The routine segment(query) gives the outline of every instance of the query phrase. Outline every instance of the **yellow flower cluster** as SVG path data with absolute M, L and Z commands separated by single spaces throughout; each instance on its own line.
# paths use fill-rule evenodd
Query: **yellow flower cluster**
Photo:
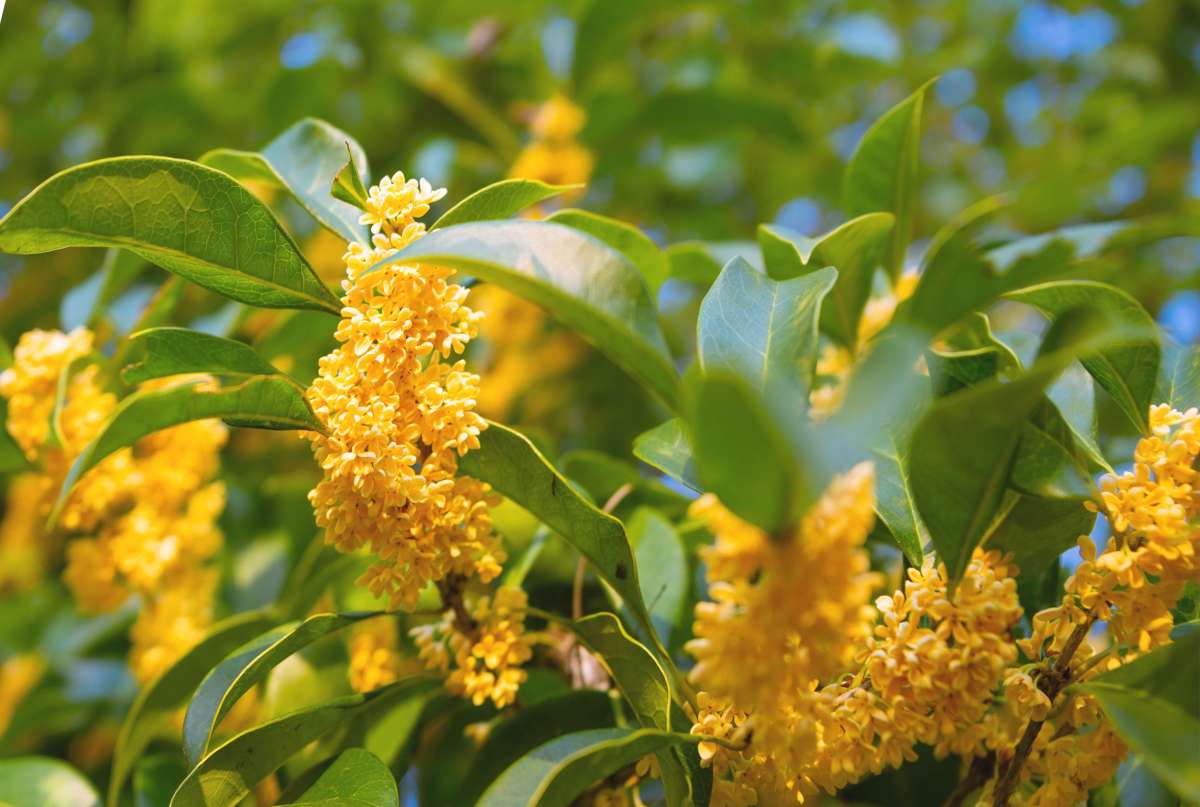
M 349 664 L 348 673 L 351 686 L 357 692 L 369 692 L 395 682 L 405 673 L 414 671 L 415 666 L 412 660 L 404 657 L 400 650 L 394 621 L 388 616 L 373 618 L 356 623 L 351 631 L 349 641 Z
M 1106 475 L 1101 482 L 1101 505 L 1114 533 L 1101 553 L 1088 537 L 1079 538 L 1082 561 L 1066 584 L 1061 604 L 1034 615 L 1032 636 L 1018 643 L 1035 675 L 1048 675 L 1051 667 L 1064 667 L 1067 680 L 1074 682 L 1118 666 L 1140 654 L 1169 642 L 1173 621 L 1171 610 L 1188 582 L 1200 580 L 1200 529 L 1194 524 L 1200 512 L 1200 474 L 1195 467 L 1200 451 L 1200 411 L 1194 408 L 1183 413 L 1158 404 L 1149 411 L 1150 434 L 1138 442 L 1131 471 Z M 1068 693 L 1052 704 L 1028 671 L 1011 671 L 1004 685 L 1005 706 L 1011 717 L 1007 741 L 995 747 L 1009 755 L 1026 723 L 1044 720 L 1035 740 L 1032 753 L 1020 772 L 1021 788 L 1010 803 L 1043 807 L 1068 807 L 1086 799 L 1088 791 L 1110 780 L 1127 751 L 1090 696 Z M 1101 665 L 1090 642 L 1071 641 L 1080 632 L 1089 631 L 1094 622 L 1106 622 L 1112 650 Z M 1058 664 L 1066 652 L 1072 652 L 1065 665 Z M 989 790 L 981 804 L 991 804 Z
M 524 147 L 511 167 L 510 176 L 516 178 L 536 179 L 552 184 L 580 184 L 589 181 L 594 164 L 593 154 L 575 140 L 587 120 L 584 111 L 564 96 L 555 95 L 536 109 L 530 122 L 531 141 Z
M 217 421 L 197 421 L 163 430 L 111 455 L 79 481 L 67 499 L 58 521 L 59 531 L 79 535 L 67 548 L 66 582 L 82 608 L 94 611 L 112 610 L 134 593 L 142 595 L 142 608 L 132 632 L 131 666 L 138 681 L 150 680 L 199 639 L 211 621 L 215 573 L 202 565 L 220 548 L 222 537 L 215 523 L 224 505 L 224 487 L 211 481 L 218 469 L 218 453 L 226 438 L 226 428 Z M 59 378 L 75 360 L 92 352 L 93 335 L 84 328 L 66 334 L 55 331 L 31 331 L 22 336 L 14 352 L 14 365 L 0 375 L 0 393 L 9 401 L 9 430 L 29 458 L 42 464 L 43 472 L 36 476 L 38 521 L 47 513 L 72 463 L 100 430 L 116 405 L 116 398 L 100 386 L 98 365 L 89 365 L 71 374 L 59 419 L 59 439 L 52 441 L 50 424 Z
M 446 192 L 398 173 L 371 188 L 362 221 L 371 225 L 373 247 L 350 244 L 344 257 L 347 267 L 342 317 L 335 334 L 340 346 L 320 361 L 320 371 L 306 395 L 327 433 L 307 433 L 324 476 L 309 497 L 327 540 L 346 553 L 367 547 L 381 559 L 363 578 L 374 594 L 411 609 L 422 587 L 452 574 L 492 579 L 498 574 L 504 554 L 490 526 L 488 486 L 457 474 L 458 457 L 479 445 L 478 436 L 487 424 L 475 410 L 479 378 L 454 358 L 476 334 L 480 315 L 465 304 L 467 290 L 447 280 L 452 270 L 435 266 L 390 264 L 364 277 L 365 271 L 425 233 L 424 225 L 414 221 Z
M 414 628 L 411 633 L 419 649 L 419 657 L 429 669 L 449 673 L 446 684 L 452 694 L 468 698 L 478 706 L 490 699 L 497 708 L 504 708 L 514 702 L 519 688 L 528 676 L 521 666 L 532 657 L 532 641 L 523 631 L 528 598 L 522 589 L 501 586 L 492 596 L 479 598 L 470 614 L 468 626 L 461 616 L 448 611 L 440 622 Z
M 870 637 L 875 614 L 868 600 L 882 579 L 869 570 L 869 557 L 862 546 L 874 523 L 873 467 L 864 462 L 836 479 L 791 535 L 774 538 L 730 513 L 710 494 L 693 503 L 691 514 L 704 520 L 717 539 L 713 545 L 703 550 L 711 601 L 696 605 L 695 637 L 686 648 L 698 661 L 691 674 L 694 681 L 718 703 L 753 722 L 754 748 L 765 754 L 791 785 L 800 786 L 794 775 L 806 767 L 821 741 L 814 710 L 820 699 L 814 690 L 818 683 L 841 674 L 852 666 L 856 653 Z M 802 569 L 820 569 L 821 574 L 796 574 Z M 771 717 L 754 723 L 755 714 Z
M 840 407 L 846 393 L 850 372 L 854 364 L 855 353 L 843 346 L 829 343 L 823 347 L 818 359 L 816 371 L 818 377 L 824 379 L 824 383 L 814 388 L 810 394 L 810 408 L 814 417 L 818 419 L 828 417 Z M 889 323 L 898 305 L 911 296 L 916 287 L 919 277 L 916 272 L 905 272 L 897 281 L 891 292 L 868 300 L 858 324 L 857 350 L 866 344 Z

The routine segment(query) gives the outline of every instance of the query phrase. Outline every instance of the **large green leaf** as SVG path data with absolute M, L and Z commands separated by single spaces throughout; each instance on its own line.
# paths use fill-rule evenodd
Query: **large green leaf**
M 646 729 L 608 728 L 572 733 L 543 744 L 510 766 L 481 797 L 478 807 L 567 807 L 591 786 L 650 753 L 682 743 L 698 742 L 697 736 Z
M 434 230 L 445 227 L 473 222 L 506 219 L 533 205 L 562 193 L 582 187 L 577 185 L 553 185 L 537 180 L 512 178 L 498 181 L 479 190 L 464 198 L 444 213 L 429 229 Z
M 370 709 L 374 700 L 401 688 L 425 688 L 429 680 L 423 677 L 404 681 L 373 693 L 347 696 L 304 708 L 269 721 L 235 736 L 206 755 L 186 777 L 172 798 L 170 807 L 232 807 L 248 795 L 257 783 L 280 767 L 293 755 L 309 744 Z
M 1106 284 L 1087 281 L 1055 281 L 1006 293 L 1005 298 L 1035 306 L 1052 318 L 1078 308 L 1092 309 L 1115 325 L 1127 327 L 1133 335 L 1128 341 L 1122 340 L 1095 353 L 1082 355 L 1080 361 L 1141 432 L 1148 430 L 1148 413 L 1157 381 L 1160 361 L 1160 348 L 1154 321 L 1141 305 L 1126 293 Z
M 629 522 L 629 533 L 634 546 L 643 598 L 649 608 L 654 628 L 660 640 L 669 647 L 683 615 L 689 588 L 689 568 L 684 545 L 674 526 L 654 509 L 644 507 L 637 510 Z
M 1162 373 L 1154 396 L 1157 403 L 1167 403 L 1177 410 L 1183 411 L 1200 403 L 1200 344 L 1183 347 L 1168 338 L 1164 340 L 1163 351 Z
M 1092 464 L 1107 471 L 1111 469 L 1098 444 L 1098 428 L 1094 384 L 1092 377 L 1079 362 L 1071 363 L 1047 390 L 1047 395 L 1071 431 L 1077 445 Z
M 674 418 L 641 434 L 635 439 L 632 451 L 637 458 L 673 478 L 698 491 L 702 489 L 692 458 L 691 449 L 684 422 L 678 418 Z
M 668 261 L 652 240 L 636 227 L 621 221 L 580 209 L 566 209 L 555 212 L 547 220 L 569 226 L 594 236 L 622 254 L 636 267 L 644 279 L 652 300 L 656 299 L 659 288 L 667 278 L 670 268 Z
M 313 642 L 360 620 L 379 615 L 369 612 L 344 614 L 316 614 L 299 623 L 280 625 L 253 639 L 235 651 L 207 674 L 188 705 L 183 728 L 183 748 L 186 759 L 193 765 L 208 752 L 215 733 L 222 719 L 246 692 L 264 679 L 278 664 Z
M 755 388 L 767 395 L 795 395 L 797 406 L 803 406 L 816 364 L 819 342 L 818 326 L 822 302 L 837 280 L 837 269 L 825 268 L 785 281 L 776 281 L 755 270 L 743 260 L 735 258 L 727 264 L 704 298 L 698 319 L 698 360 L 706 372 L 721 368 L 738 373 Z
M 20 254 L 42 253 L 69 247 L 119 247 L 232 299 L 258 306 L 323 309 L 339 313 L 340 301 L 320 281 L 269 209 L 227 174 L 193 162 L 159 157 L 123 157 L 101 160 L 67 169 L 40 184 L 0 221 L 0 250 Z
M 1055 406 L 1047 398 L 1041 401 L 1021 428 L 1021 436 L 1010 479 L 1011 486 L 1022 492 L 1036 496 L 1082 500 L 1091 496 L 1095 491 L 1084 452 L 1077 444 L 1074 433 Z
M 565 475 L 586 490 L 595 502 L 605 502 L 626 484 L 632 488 L 616 507 L 614 513 L 619 512 L 623 509 L 630 511 L 636 506 L 647 505 L 672 518 L 683 516 L 690 502 L 688 498 L 658 480 L 645 475 L 632 463 L 615 457 L 605 452 L 591 449 L 581 449 L 568 452 L 560 457 L 559 465 Z
M 1133 674 L 1120 668 L 1076 687 L 1095 698 L 1122 739 L 1134 750 L 1157 777 L 1187 803 L 1200 802 L 1200 721 L 1194 709 L 1190 711 L 1171 699 L 1157 696 L 1157 686 L 1174 679 L 1177 687 L 1189 689 L 1193 702 L 1200 689 L 1200 678 L 1197 674 L 1197 661 L 1200 657 L 1199 631 L 1128 665 L 1142 661 L 1152 669 L 1152 674 L 1138 681 L 1141 670 L 1134 669 Z M 1174 660 L 1174 664 L 1159 664 L 1158 654 Z
M 592 236 L 561 224 L 527 221 L 468 223 L 431 232 L 369 271 L 394 262 L 424 261 L 453 267 L 499 285 L 545 307 L 551 314 L 579 333 L 671 407 L 677 403 L 678 381 L 657 322 L 657 315 L 639 272 L 620 254 Z
M 12 807 L 100 807 L 99 795 L 91 783 L 76 769 L 64 762 L 46 757 L 30 756 L 0 760 L 0 803 Z
M 592 729 L 610 727 L 613 722 L 613 704 L 608 694 L 595 690 L 584 689 L 566 692 L 522 709 L 512 717 L 498 723 L 489 733 L 472 764 L 458 797 L 462 804 L 474 804 L 491 783 L 506 769 L 534 748 L 566 734 Z
M 858 344 L 858 324 L 865 305 L 870 295 L 876 267 L 880 264 L 894 220 L 890 213 L 869 213 L 848 221 L 826 234 L 810 239 L 771 225 L 760 225 L 759 238 L 768 275 L 777 280 L 785 280 L 824 267 L 834 267 L 838 273 L 837 279 L 821 311 L 821 328 L 834 339 L 853 350 Z
M 843 191 L 843 205 L 848 215 L 853 216 L 874 212 L 891 212 L 895 217 L 895 226 L 892 232 L 890 253 L 887 265 L 893 279 L 899 277 L 912 233 L 917 199 L 917 180 L 922 110 L 925 92 L 932 82 L 928 82 L 910 96 L 889 110 L 866 131 L 846 167 Z
M 306 118 L 288 128 L 259 152 L 219 149 L 207 152 L 199 161 L 241 180 L 253 180 L 286 190 L 321 224 L 347 241 L 368 242 L 367 228 L 359 223 L 360 209 L 332 197 L 331 186 L 336 175 L 347 162 L 347 149 L 361 181 L 370 182 L 366 153 L 351 136 L 323 120 Z
M 124 368 L 121 375 L 125 383 L 133 385 L 148 380 L 189 373 L 204 373 L 222 376 L 243 377 L 278 374 L 278 370 L 247 344 L 180 327 L 160 327 L 140 331 L 129 336 L 128 354 L 141 360 Z
M 379 758 L 363 748 L 351 748 L 342 752 L 334 761 L 293 804 L 314 807 L 399 807 L 400 802 L 397 784 L 391 772 Z
M 496 490 L 527 510 L 568 541 L 588 559 L 601 577 L 619 594 L 643 626 L 651 630 L 651 617 L 642 599 L 637 570 L 629 542 L 621 522 L 598 509 L 577 492 L 524 435 L 500 424 L 491 423 L 480 436 L 480 448 L 469 452 L 460 459 L 460 469 L 464 473 L 488 483 Z
M 275 618 L 264 612 L 248 612 L 230 618 L 214 626 L 207 636 L 189 650 L 160 676 L 142 689 L 131 707 L 119 732 L 114 753 L 107 802 L 114 805 L 118 803 L 122 787 L 133 766 L 154 739 L 174 731 L 174 718 L 209 671 L 234 649 L 273 624 Z
M 876 513 L 886 526 L 910 563 L 919 567 L 924 557 L 924 547 L 931 540 L 928 531 L 921 517 L 914 497 L 909 467 L 909 435 L 907 431 L 900 433 L 888 433 L 885 442 L 873 450 L 876 496 Z
M 212 389 L 202 383 L 186 383 L 164 389 L 139 391 L 125 398 L 110 417 L 100 435 L 85 448 L 68 473 L 51 517 L 53 522 L 67 494 L 82 476 L 115 451 L 134 444 L 137 440 L 156 431 L 186 422 L 220 417 L 234 425 L 270 429 L 290 429 L 322 431 L 324 427 L 312 412 L 296 383 L 279 375 L 250 377 L 238 385 Z
M 1097 515 L 1087 510 L 1079 500 L 1018 495 L 994 522 L 985 540 L 986 547 L 1013 554 L 1013 560 L 1022 571 L 1036 574 L 1058 558 L 1062 553 L 1075 545 L 1078 537 L 1090 533 Z
M 1021 435 L 1021 427 L 1041 399 L 1045 389 L 1069 359 L 1053 355 L 1010 382 L 988 381 L 937 400 L 914 428 L 910 452 L 910 478 L 914 498 L 941 560 L 946 564 L 952 586 L 961 577 L 976 546 L 980 543 L 1000 506 Z

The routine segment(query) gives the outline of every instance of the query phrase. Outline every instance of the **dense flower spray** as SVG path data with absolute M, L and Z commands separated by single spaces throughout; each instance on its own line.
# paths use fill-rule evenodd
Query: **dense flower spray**
M 83 610 L 106 611 L 120 606 L 132 593 L 141 596 L 142 606 L 132 632 L 131 666 L 138 681 L 152 679 L 202 637 L 212 619 L 216 572 L 205 564 L 219 549 L 223 539 L 215 523 L 224 505 L 224 486 L 212 480 L 218 470 L 218 454 L 226 439 L 226 428 L 217 421 L 199 421 L 176 426 L 143 438 L 133 447 L 117 451 L 88 473 L 73 487 L 58 518 L 58 531 L 76 536 L 67 544 L 64 578 Z M 34 330 L 23 335 L 14 352 L 14 365 L 0 375 L 0 394 L 9 401 L 9 430 L 27 457 L 43 469 L 21 484 L 37 494 L 28 508 L 35 514 L 38 534 L 70 467 L 89 442 L 96 438 L 117 403 L 115 396 L 102 388 L 96 363 L 71 370 L 73 363 L 91 354 L 94 335 L 82 328 L 68 333 Z M 52 434 L 51 420 L 61 376 L 68 374 L 65 398 L 57 417 L 57 434 Z M 8 519 L 22 517 L 19 510 L 9 514 L 5 529 L 18 529 Z M 153 388 L 177 381 L 153 381 L 146 386 Z

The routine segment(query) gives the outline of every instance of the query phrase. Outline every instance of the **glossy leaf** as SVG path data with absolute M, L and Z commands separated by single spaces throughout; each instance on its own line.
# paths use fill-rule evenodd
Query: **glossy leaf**
M 497 491 L 527 510 L 569 542 L 586 557 L 598 573 L 622 598 L 640 622 L 649 629 L 651 618 L 641 596 L 637 571 L 630 545 L 621 522 L 602 512 L 580 495 L 570 484 L 522 434 L 503 425 L 492 423 L 480 436 L 481 447 L 469 452 L 460 459 L 459 466 L 462 472 L 490 484 Z
M 635 762 L 645 755 L 674 745 L 699 741 L 696 736 L 646 729 L 607 728 L 572 733 L 543 744 L 505 770 L 480 799 L 478 807 L 516 807 L 523 804 L 532 807 L 567 807 L 588 788 L 620 769 Z
M 643 726 L 671 730 L 672 685 L 670 675 L 656 656 L 643 643 L 628 634 L 617 615 L 607 612 L 599 612 L 574 621 L 572 628 L 583 642 L 602 662 Z M 683 730 L 684 726 L 673 726 L 677 730 Z
M 566 734 L 592 729 L 611 727 L 613 720 L 613 704 L 609 695 L 600 691 L 583 689 L 566 692 L 522 709 L 513 716 L 498 723 L 489 733 L 472 764 L 458 797 L 462 804 L 474 804 L 491 783 L 505 770 L 533 749 Z
M 100 807 L 99 795 L 89 780 L 73 767 L 64 762 L 46 757 L 28 756 L 0 760 L 0 803 L 14 807 Z
M 1096 519 L 1096 514 L 1088 511 L 1078 499 L 1047 498 L 1025 495 L 1014 497 L 1011 505 L 997 519 L 986 538 L 986 548 L 1012 553 L 1014 562 L 1024 572 L 1034 573 L 1052 563 L 1065 551 L 1074 546 L 1079 536 L 1090 533 Z
M 227 297 L 257 306 L 323 309 L 338 313 L 341 303 L 319 280 L 294 243 L 266 206 L 226 174 L 196 163 L 161 157 L 121 157 L 75 166 L 51 177 L 22 200 L 0 222 L 0 250 L 20 254 L 42 253 L 69 247 L 119 247 Z
M 264 679 L 281 662 L 315 641 L 354 623 L 378 614 L 364 612 L 348 614 L 316 614 L 299 623 L 280 625 L 253 639 L 235 651 L 207 674 L 188 705 L 183 728 L 183 748 L 186 759 L 193 765 L 207 753 L 220 722 L 246 692 Z
M 721 368 L 738 373 L 755 388 L 769 396 L 796 393 L 803 402 L 805 391 L 811 388 L 819 344 L 818 326 L 822 302 L 837 280 L 837 270 L 826 268 L 786 281 L 775 281 L 756 271 L 743 260 L 735 259 L 727 264 L 704 298 L 698 319 L 698 356 L 701 367 L 707 372 Z
M 129 355 L 143 357 L 138 361 L 125 367 L 121 375 L 126 384 L 135 385 L 147 380 L 182 374 L 201 373 L 223 376 L 244 377 L 279 374 L 278 370 L 248 345 L 237 341 L 179 327 L 159 327 L 136 332 L 129 337 Z
M 1074 309 L 1084 307 L 1097 312 L 1115 325 L 1128 327 L 1135 336 L 1110 345 L 1095 353 L 1082 355 L 1080 361 L 1142 433 L 1148 430 L 1148 413 L 1157 381 L 1160 361 L 1160 349 L 1154 321 L 1141 305 L 1126 293 L 1109 285 L 1087 281 L 1057 281 L 1021 289 L 1004 295 L 1009 299 L 1035 306 L 1052 318 Z
M 237 385 L 211 389 L 204 383 L 185 383 L 163 389 L 138 391 L 126 397 L 112 414 L 98 437 L 85 448 L 68 473 L 51 517 L 53 522 L 67 494 L 79 479 L 109 455 L 156 431 L 186 422 L 211 418 L 222 418 L 234 425 L 277 430 L 292 429 L 322 431 L 324 427 L 312 412 L 295 382 L 276 376 L 253 376 Z
M 677 418 L 665 422 L 639 435 L 634 442 L 632 452 L 638 459 L 697 491 L 702 490 L 702 486 L 692 459 L 691 449 L 684 422 Z
M 528 221 L 469 223 L 432 232 L 375 267 L 394 262 L 426 261 L 458 269 L 494 283 L 545 307 L 551 314 L 576 331 L 671 407 L 677 402 L 678 381 L 658 325 L 656 312 L 639 273 L 622 255 L 591 236 L 560 224 Z
M 1164 339 L 1162 371 L 1154 398 L 1156 403 L 1168 403 L 1175 409 L 1183 411 L 1192 406 L 1200 405 L 1200 345 L 1194 344 L 1189 347 L 1181 346 L 1169 339 Z
M 595 237 L 623 255 L 636 267 L 644 280 L 652 300 L 656 299 L 658 291 L 670 272 L 669 263 L 653 241 L 636 227 L 621 221 L 580 209 L 566 209 L 555 212 L 546 220 L 566 225 Z
M 670 522 L 655 510 L 648 508 L 638 508 L 629 522 L 629 534 L 635 548 L 635 555 L 643 597 L 649 609 L 655 631 L 665 646 L 671 646 L 672 637 L 682 617 L 689 589 L 689 567 L 684 546 L 678 533 Z
M 249 612 L 232 617 L 214 626 L 207 636 L 189 650 L 160 676 L 140 690 L 123 723 L 116 742 L 107 802 L 117 805 L 122 788 L 134 765 L 154 739 L 175 730 L 175 717 L 210 670 L 234 649 L 273 624 L 273 617 L 263 612 Z
M 1104 470 L 1112 470 L 1098 445 L 1098 426 L 1093 378 L 1077 360 L 1071 363 L 1047 390 L 1047 395 L 1071 431 L 1077 445 L 1092 464 Z
M 421 678 L 399 683 L 390 688 L 363 695 L 346 696 L 295 711 L 274 719 L 238 734 L 206 755 L 186 777 L 172 798 L 170 807 L 231 807 L 247 796 L 258 782 L 273 772 L 307 745 L 369 709 L 373 701 L 394 688 L 424 687 L 427 679 Z
M 874 212 L 890 212 L 896 217 L 887 264 L 892 278 L 899 277 L 912 233 L 917 197 L 917 180 L 923 100 L 931 81 L 888 111 L 867 130 L 847 164 L 843 192 L 843 205 L 848 215 L 853 216 Z
M 445 227 L 474 222 L 507 219 L 533 205 L 568 191 L 583 187 L 578 185 L 553 185 L 531 179 L 512 178 L 496 182 L 477 191 L 464 198 L 444 213 L 429 229 L 434 230 Z
M 365 183 L 370 178 L 366 176 L 366 165 L 360 170 L 352 145 L 346 142 L 347 161 L 335 174 L 330 187 L 330 194 L 336 199 L 359 209 L 366 209 L 369 193 Z
M 1057 409 L 1049 400 L 1043 400 L 1034 410 L 1030 418 L 1021 426 L 1021 437 L 1010 480 L 1013 487 L 1025 493 L 1043 497 L 1085 499 L 1093 494 L 1094 488 L 1083 451 L 1077 446 L 1074 434 Z
M 386 765 L 370 752 L 361 748 L 351 748 L 342 752 L 305 792 L 291 804 L 331 807 L 399 807 L 400 799 L 396 781 Z
M 359 223 L 360 209 L 333 196 L 331 185 L 343 166 L 347 164 L 347 152 L 358 172 L 359 182 L 369 181 L 366 156 L 360 145 L 348 134 L 322 120 L 305 117 L 272 140 L 260 153 L 222 149 L 208 152 L 200 158 L 200 162 L 223 171 L 240 180 L 253 180 L 286 190 L 321 224 L 345 240 L 368 243 L 367 228 Z
M 906 431 L 902 434 L 888 434 L 885 443 L 873 450 L 875 476 L 876 514 L 887 527 L 910 564 L 919 568 L 924 556 L 924 548 L 930 541 L 930 536 L 918 509 L 913 492 L 908 453 L 908 435 Z

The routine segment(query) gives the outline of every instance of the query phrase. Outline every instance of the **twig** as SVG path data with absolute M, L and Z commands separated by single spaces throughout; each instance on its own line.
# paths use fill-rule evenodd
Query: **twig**
M 463 595 L 466 580 L 464 576 L 451 574 L 436 584 L 444 607 L 453 610 L 455 625 L 462 634 L 470 636 L 476 632 L 478 624 L 470 614 L 466 607 Z
M 1044 720 L 1030 720 L 1009 761 L 1003 765 L 994 790 L 993 807 L 1007 807 L 1008 801 L 1016 787 L 1021 768 L 1030 753 L 1043 725 Z M 1070 635 L 1054 666 L 1038 678 L 1038 685 L 1052 703 L 1070 681 L 1070 661 L 1096 620 L 1094 610 Z
M 943 807 L 961 807 L 967 797 L 982 786 L 991 778 L 995 764 L 995 753 L 989 753 L 984 756 L 974 757 L 963 779 L 949 795 L 944 803 Z
M 578 561 L 574 578 L 572 594 L 572 618 L 578 621 L 582 616 L 582 592 L 585 576 L 587 559 L 581 555 Z M 625 483 L 614 491 L 601 509 L 606 514 L 611 514 L 615 509 L 634 489 L 633 483 Z

